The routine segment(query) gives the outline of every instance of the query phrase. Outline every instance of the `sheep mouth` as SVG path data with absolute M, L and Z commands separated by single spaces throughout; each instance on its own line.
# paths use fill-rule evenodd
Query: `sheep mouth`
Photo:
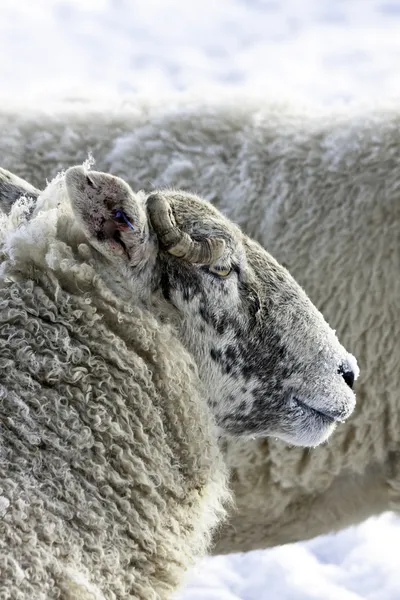
M 317 417 L 321 418 L 326 424 L 330 424 L 341 421 L 341 419 L 330 413 L 321 409 L 317 409 L 313 407 L 306 403 L 296 396 L 293 399 L 298 407 L 300 407 L 304 412 Z

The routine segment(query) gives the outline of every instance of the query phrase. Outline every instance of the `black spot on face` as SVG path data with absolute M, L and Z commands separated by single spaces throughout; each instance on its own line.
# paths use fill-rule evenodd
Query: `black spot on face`
M 213 361 L 214 361 L 221 364 L 223 362 L 222 358 L 222 354 L 221 350 L 215 348 L 211 348 L 210 353 L 210 355 Z
M 243 378 L 247 381 L 249 381 L 252 376 L 253 375 L 255 370 L 253 366 L 253 365 L 247 363 L 243 363 L 241 368 L 241 372 L 243 376 Z
M 234 346 L 230 345 L 225 349 L 225 356 L 226 360 L 231 361 L 237 360 L 236 359 L 238 354 L 236 349 Z
M 210 317 L 209 311 L 207 310 L 205 302 L 201 302 L 199 309 L 199 313 L 202 319 L 208 324 L 212 324 L 211 321 L 212 321 Z
M 165 300 L 169 301 L 171 300 L 170 287 L 170 283 L 168 274 L 166 270 L 167 269 L 162 269 L 160 281 L 161 290 L 164 298 L 165 298 Z
M 226 374 L 230 374 L 232 372 L 233 366 L 232 364 L 228 362 L 224 362 L 223 365 L 223 370 Z
M 223 317 L 217 321 L 216 328 L 216 330 L 219 335 L 223 335 L 226 331 L 228 323 L 226 319 Z

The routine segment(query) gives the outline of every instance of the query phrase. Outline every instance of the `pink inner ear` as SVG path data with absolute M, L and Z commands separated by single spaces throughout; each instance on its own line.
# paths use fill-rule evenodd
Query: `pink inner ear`
M 110 246 L 115 250 L 122 251 L 120 244 L 115 241 L 111 239 L 108 240 Z
M 116 252 L 123 255 L 124 251 L 123 245 L 120 240 L 114 238 L 116 234 L 120 229 L 119 224 L 114 221 L 110 219 L 105 221 L 103 225 L 103 233 L 106 238 L 102 238 L 102 241 L 106 241 L 109 246 Z M 126 230 L 127 226 L 124 227 Z
M 111 220 L 108 220 L 104 222 L 103 229 L 104 233 L 108 238 L 112 238 L 112 237 L 115 233 L 118 227 L 118 224 Z
M 125 231 L 130 228 L 128 224 L 122 223 L 115 223 L 117 229 L 121 231 Z

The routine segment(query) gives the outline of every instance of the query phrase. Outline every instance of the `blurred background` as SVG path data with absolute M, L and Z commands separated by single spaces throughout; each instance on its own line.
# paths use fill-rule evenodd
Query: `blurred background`
M 325 105 L 336 105 L 362 101 L 375 102 L 400 97 L 400 0 L 67 0 L 0 0 L 0 95 L 34 103 L 46 99 L 80 95 L 121 96 L 138 92 L 142 95 L 160 95 L 176 91 L 191 91 L 204 94 L 216 94 L 222 89 Z M 188 585 L 178 598 L 183 600 L 400 600 L 400 518 L 388 513 L 335 535 L 269 550 L 206 559 L 190 575 Z
M 85 89 L 122 94 L 133 92 L 149 93 L 191 89 L 212 85 L 274 93 L 317 99 L 326 103 L 345 102 L 350 99 L 400 94 L 400 0 L 43 0 L 0 0 L 0 92 L 53 94 L 72 93 Z

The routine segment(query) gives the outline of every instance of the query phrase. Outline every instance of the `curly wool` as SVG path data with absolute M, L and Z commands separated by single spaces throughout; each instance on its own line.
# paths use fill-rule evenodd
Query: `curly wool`
M 336 112 L 277 105 L 255 99 L 160 98 L 126 101 L 121 105 L 97 106 L 98 100 L 40 109 L 4 108 L 0 115 L 0 150 L 5 166 L 41 188 L 47 174 L 85 159 L 89 150 L 96 156 L 96 166 L 125 178 L 134 188 L 171 187 L 193 190 L 218 206 L 287 267 L 334 328 L 344 345 L 357 357 L 362 373 L 356 385 L 357 407 L 350 420 L 336 431 L 327 444 L 311 451 L 291 447 L 272 439 L 261 441 L 245 440 L 226 446 L 228 461 L 233 470 L 232 482 L 237 508 L 229 527 L 221 531 L 215 552 L 240 551 L 293 541 L 344 527 L 384 510 L 400 508 L 399 342 L 400 254 L 398 250 L 399 228 L 400 119 L 398 106 L 357 107 Z
M 1 228 L 2 252 L 0 318 L 0 598 L 10 600 L 73 600 L 130 598 L 146 600 L 168 599 L 195 558 L 205 553 L 212 529 L 222 515 L 221 501 L 226 499 L 225 474 L 214 431 L 193 362 L 170 330 L 142 308 L 119 300 L 104 284 L 95 257 L 69 212 L 56 208 L 40 213 L 30 224 L 14 230 L 3 216 Z M 16 206 L 9 219 L 13 220 L 22 207 Z

